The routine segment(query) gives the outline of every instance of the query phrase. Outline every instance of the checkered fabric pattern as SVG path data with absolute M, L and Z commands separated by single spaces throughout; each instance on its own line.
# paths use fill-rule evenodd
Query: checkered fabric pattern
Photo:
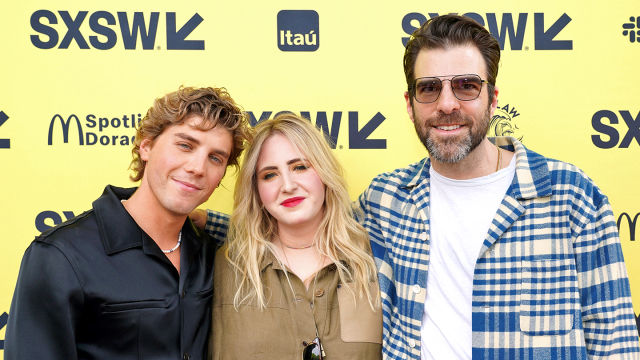
M 223 245 L 226 239 L 229 224 L 230 216 L 226 214 L 211 210 L 207 210 L 207 219 L 204 231 L 210 235 L 220 247 Z
M 544 157 L 527 149 L 514 138 L 490 138 L 497 145 L 516 153 L 516 174 L 495 216 L 479 253 L 474 273 L 472 305 L 472 354 L 474 359 L 640 359 L 640 351 L 627 274 L 614 217 L 608 199 L 584 173 L 572 165 Z M 385 359 L 420 359 L 421 322 L 424 308 L 429 260 L 429 160 L 425 159 L 406 168 L 378 175 L 358 201 L 364 213 L 363 224 L 370 234 L 372 247 L 378 269 L 383 303 L 384 323 L 383 355 Z

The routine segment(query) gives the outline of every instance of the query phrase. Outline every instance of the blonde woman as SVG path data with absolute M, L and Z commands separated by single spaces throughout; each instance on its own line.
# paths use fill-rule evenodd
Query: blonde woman
M 227 244 L 217 252 L 214 274 L 213 329 L 210 354 L 213 359 L 381 359 L 382 320 L 376 271 L 366 230 L 353 219 L 352 206 L 342 168 L 320 131 L 308 121 L 293 114 L 285 114 L 257 125 L 236 183 L 234 207 Z

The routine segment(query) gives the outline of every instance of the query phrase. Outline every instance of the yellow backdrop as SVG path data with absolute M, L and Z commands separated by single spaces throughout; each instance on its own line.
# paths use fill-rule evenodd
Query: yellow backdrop
M 2 164 L 0 222 L 2 253 L 0 257 L 0 340 L 4 339 L 6 321 L 23 251 L 41 230 L 89 209 L 106 184 L 132 186 L 128 176 L 133 125 L 158 96 L 182 86 L 223 86 L 256 119 L 272 117 L 279 111 L 303 112 L 337 138 L 336 152 L 348 170 L 351 197 L 355 199 L 376 174 L 405 166 L 426 156 L 405 111 L 402 61 L 403 41 L 420 22 L 436 14 L 453 13 L 467 14 L 482 22 L 505 46 L 498 78 L 499 106 L 490 132 L 520 137 L 526 146 L 542 154 L 576 164 L 592 177 L 610 199 L 619 222 L 621 242 L 630 278 L 636 314 L 640 311 L 640 223 L 640 192 L 636 183 L 640 175 L 640 109 L 637 86 L 640 81 L 640 10 L 632 1 L 558 3 L 547 0 L 530 3 L 507 1 L 386 2 L 380 5 L 365 0 L 308 2 L 281 0 L 265 2 L 244 1 L 159 1 L 145 3 L 117 0 L 104 3 L 62 0 L 54 3 L 42 1 L 4 2 L 0 7 L 0 157 Z M 230 173 L 205 206 L 228 213 L 231 209 L 234 174 Z

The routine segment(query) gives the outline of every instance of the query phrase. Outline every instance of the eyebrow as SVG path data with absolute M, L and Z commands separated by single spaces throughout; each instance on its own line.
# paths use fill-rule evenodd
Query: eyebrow
M 309 161 L 307 159 L 295 158 L 288 161 L 287 160 L 287 165 L 289 165 L 299 162 L 309 163 Z M 260 173 L 267 170 L 275 170 L 278 168 L 275 166 L 265 166 L 256 173 Z
M 197 145 L 201 145 L 201 141 L 185 133 L 176 133 L 175 135 L 180 138 L 191 142 Z M 216 148 L 217 149 L 214 149 L 212 153 L 220 155 L 226 158 L 230 158 L 228 157 L 230 156 L 228 152 L 224 150 Z

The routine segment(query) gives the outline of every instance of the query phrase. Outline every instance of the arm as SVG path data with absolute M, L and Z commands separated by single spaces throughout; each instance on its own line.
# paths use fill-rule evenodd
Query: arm
M 227 234 L 229 225 L 229 215 L 211 210 L 207 209 L 206 212 L 206 223 L 203 230 L 208 234 L 215 240 L 219 247 L 223 245 L 226 239 Z
M 34 242 L 26 251 L 22 261 L 17 283 L 12 302 L 6 331 L 4 355 L 6 360 L 23 359 L 60 359 L 70 360 L 77 359 L 76 337 L 84 300 L 83 291 L 74 271 L 67 259 L 59 249 L 46 243 Z
M 585 341 L 589 358 L 606 358 L 610 357 L 636 359 L 640 359 L 640 350 L 638 342 L 638 334 L 631 299 L 629 282 L 614 216 L 606 197 L 602 197 L 596 211 L 580 232 L 574 244 L 580 292 Z

